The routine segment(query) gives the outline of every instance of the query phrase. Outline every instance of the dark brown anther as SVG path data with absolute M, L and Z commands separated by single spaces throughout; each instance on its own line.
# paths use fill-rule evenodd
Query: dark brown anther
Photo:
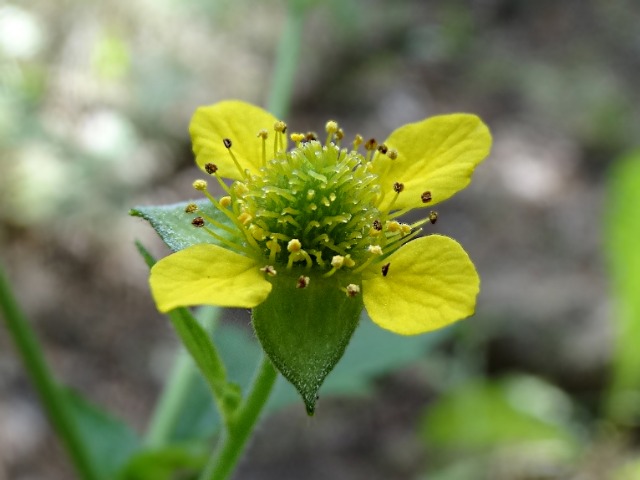
M 198 228 L 203 227 L 204 227 L 205 223 L 204 219 L 201 217 L 196 217 L 191 222 L 193 226 Z
M 378 152 L 379 152 L 382 154 L 386 154 L 388 151 L 388 147 L 383 143 L 384 144 L 380 144 L 377 148 Z
M 340 128 L 335 132 L 334 137 L 338 141 L 343 139 L 344 137 L 344 132 L 342 128 Z
M 423 203 L 428 203 L 432 200 L 432 196 L 430 191 L 425 191 L 425 192 L 421 194 L 421 199 Z
M 228 149 L 231 148 L 232 144 L 232 141 L 230 139 L 227 138 L 223 139 L 223 141 L 224 146 Z
M 404 190 L 404 184 L 399 182 L 395 182 L 393 185 L 393 188 L 396 193 L 400 193 L 401 192 Z
M 310 131 L 306 133 L 305 137 L 305 141 L 309 142 L 310 141 L 317 141 L 318 138 L 316 133 Z
M 389 270 L 390 264 L 389 262 L 381 267 L 382 274 L 385 278 L 387 275 Z
M 438 213 L 434 211 L 430 211 L 428 218 L 431 224 L 435 224 L 438 218 Z
M 382 224 L 379 219 L 378 221 L 376 218 L 373 223 L 373 228 L 378 231 L 381 231 L 382 229 Z
M 370 151 L 375 150 L 377 146 L 377 142 L 374 138 L 370 138 L 372 139 L 367 140 L 364 145 L 365 150 Z
M 310 279 L 309 277 L 303 275 L 299 277 L 296 284 L 296 288 L 303 289 L 307 287 L 309 285 Z
M 215 164 L 211 163 L 206 163 L 204 167 L 206 172 L 211 175 L 213 175 L 218 169 L 218 168 Z

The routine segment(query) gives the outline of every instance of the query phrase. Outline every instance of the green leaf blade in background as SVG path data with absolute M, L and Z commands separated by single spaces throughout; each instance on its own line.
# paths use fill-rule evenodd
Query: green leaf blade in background
M 200 444 L 176 444 L 156 449 L 142 450 L 133 455 L 115 478 L 119 480 L 173 480 L 179 478 L 196 478 L 197 473 L 203 469 L 208 458 L 208 449 L 206 443 Z M 181 476 L 177 477 L 177 471 Z
M 615 329 L 615 342 L 613 351 L 612 380 L 606 407 L 608 417 L 621 425 L 639 425 L 640 419 L 640 339 L 640 151 L 636 151 L 618 161 L 610 171 L 604 221 L 605 229 L 605 246 L 613 288 Z
M 168 205 L 152 206 L 140 206 L 130 209 L 130 215 L 140 217 L 148 221 L 164 242 L 175 252 L 196 244 L 209 243 L 224 247 L 225 245 L 201 228 L 194 227 L 191 223 L 193 219 L 203 213 L 214 220 L 233 229 L 235 227 L 229 218 L 216 208 L 206 198 L 192 202 L 182 202 Z M 214 226 L 209 225 L 215 232 L 224 238 L 229 239 L 234 238 L 231 234 Z M 198 211 L 190 214 L 184 211 L 189 203 L 195 203 L 198 207 Z
M 422 433 L 428 444 L 434 448 L 465 451 L 489 451 L 497 447 L 512 446 L 519 444 L 531 444 L 541 442 L 552 442 L 557 452 L 572 453 L 579 443 L 571 430 L 572 405 L 570 399 L 563 392 L 540 380 L 520 375 L 495 381 L 482 379 L 466 383 L 444 395 L 428 407 L 422 423 Z
M 105 479 L 116 478 L 116 474 L 140 448 L 140 442 L 136 434 L 123 422 L 102 410 L 88 401 L 79 394 L 69 389 L 63 389 L 62 394 L 66 407 L 74 420 L 80 436 L 84 443 L 92 462 Z

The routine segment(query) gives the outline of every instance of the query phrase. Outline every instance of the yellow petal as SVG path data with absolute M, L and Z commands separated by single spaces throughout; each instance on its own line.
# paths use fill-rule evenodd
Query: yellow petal
M 474 169 L 489 153 L 492 141 L 488 128 L 478 117 L 470 114 L 453 114 L 432 117 L 419 122 L 405 125 L 394 131 L 384 143 L 390 148 L 398 151 L 398 159 L 392 160 L 383 155 L 379 155 L 374 162 L 372 171 L 380 176 L 381 185 L 385 195 L 380 206 L 383 210 L 387 208 L 395 194 L 393 190 L 394 181 L 402 183 L 404 187 L 393 207 L 394 209 L 428 207 L 444 200 L 466 187 L 469 183 Z M 425 192 L 430 192 L 432 200 L 426 204 L 422 202 L 421 195 Z
M 236 157 L 242 170 L 248 169 L 252 173 L 256 173 L 262 164 L 262 150 L 263 140 L 257 136 L 258 132 L 264 129 L 268 131 L 267 147 L 268 158 L 273 156 L 274 125 L 276 118 L 264 110 L 248 103 L 236 100 L 229 100 L 220 102 L 210 106 L 198 108 L 194 114 L 189 127 L 197 163 L 203 170 L 206 163 L 213 163 L 218 167 L 221 176 L 237 180 L 243 178 L 222 140 L 229 138 L 232 143 L 231 150 Z
M 476 298 L 479 291 L 479 278 L 474 266 L 461 245 L 447 236 L 431 235 L 409 242 L 386 259 L 389 264 L 387 275 L 383 276 L 380 270 L 363 279 L 363 300 L 368 313 L 372 320 L 381 327 L 396 333 L 406 335 L 418 334 L 441 328 L 451 323 L 474 314 Z
M 271 284 L 267 281 L 254 260 L 212 244 L 198 244 L 170 255 L 157 262 L 151 270 L 150 283 L 152 294 L 160 311 L 165 312 L 181 306 L 210 305 L 251 308 L 265 300 L 271 290 Z

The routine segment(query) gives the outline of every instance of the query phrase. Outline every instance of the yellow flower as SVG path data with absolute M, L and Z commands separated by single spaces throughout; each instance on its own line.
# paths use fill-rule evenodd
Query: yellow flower
M 489 153 L 491 141 L 489 130 L 478 117 L 468 114 L 441 115 L 398 128 L 382 143 L 357 136 L 353 143 L 345 141 L 336 121 L 328 121 L 321 139 L 314 134 L 292 133 L 289 146 L 287 125 L 260 108 L 240 101 L 225 101 L 196 110 L 190 128 L 197 164 L 225 189 L 224 201 L 209 195 L 205 181 L 195 183 L 230 220 L 225 226 L 198 216 L 195 226 L 203 226 L 226 246 L 199 243 L 160 260 L 151 270 L 150 285 L 159 310 L 165 312 L 177 307 L 203 304 L 251 308 L 260 305 L 282 285 L 299 286 L 300 278 L 305 278 L 305 288 L 286 290 L 287 295 L 306 295 L 310 290 L 334 288 L 342 291 L 346 301 L 362 301 L 371 319 L 383 328 L 399 334 L 417 334 L 437 329 L 473 314 L 479 287 L 478 274 L 464 249 L 454 239 L 435 234 L 416 239 L 424 224 L 435 221 L 433 211 L 422 220 L 404 225 L 397 219 L 411 210 L 434 206 L 468 185 L 474 169 Z M 224 238 L 215 232 L 225 228 Z

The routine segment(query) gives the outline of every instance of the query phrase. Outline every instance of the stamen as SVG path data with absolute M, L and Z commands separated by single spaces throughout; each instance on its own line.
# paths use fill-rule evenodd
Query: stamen
M 363 142 L 364 141 L 362 136 L 360 134 L 356 134 L 356 135 L 352 144 L 353 146 L 353 150 L 356 151 L 357 151 L 359 147 Z
M 380 221 L 381 220 L 375 219 L 373 223 L 373 229 L 378 230 L 376 231 L 381 231 L 382 229 L 382 225 Z
M 435 224 L 438 218 L 438 213 L 434 211 L 430 211 L 428 218 L 431 224 Z
M 290 135 L 290 139 L 296 144 L 296 148 L 299 148 L 302 141 L 305 140 L 305 135 L 301 133 L 293 133 Z
M 191 222 L 191 224 L 195 227 L 199 228 L 204 227 L 205 223 L 204 218 L 202 217 L 195 217 Z
M 211 163 L 206 163 L 204 167 L 205 167 L 205 170 L 208 174 L 213 175 L 218 169 L 218 168 L 215 164 Z
M 395 195 L 389 204 L 388 208 L 387 206 L 387 211 L 391 211 L 396 202 L 399 195 L 404 189 L 404 184 L 399 182 L 394 182 L 393 187 L 393 189 L 395 193 Z
M 265 129 L 263 129 L 258 132 L 257 137 L 261 138 L 262 140 L 262 167 L 266 166 L 266 140 L 268 137 L 268 131 Z
M 300 276 L 297 281 L 296 286 L 296 288 L 302 289 L 307 287 L 309 285 L 310 281 L 310 277 L 306 276 Z
M 260 271 L 267 274 L 269 276 L 276 276 L 277 272 L 274 267 L 270 265 L 263 266 L 265 267 L 260 268 Z
M 224 208 L 226 208 L 230 206 L 232 202 L 232 200 L 230 196 L 222 196 L 220 200 L 220 205 Z
M 358 294 L 360 293 L 360 288 L 358 285 L 354 284 L 348 284 L 345 290 L 347 296 L 350 297 L 354 297 Z
M 432 199 L 432 195 L 430 191 L 426 191 L 421 194 L 421 201 L 424 203 L 429 203 Z
M 275 262 L 276 254 L 280 252 L 281 248 L 277 241 L 277 240 L 272 238 L 272 239 L 267 241 L 265 245 L 270 251 L 269 260 L 272 264 L 273 263 Z
M 365 158 L 366 161 L 369 162 L 371 161 L 373 157 L 373 153 L 376 151 L 377 147 L 377 143 L 375 139 L 371 138 L 365 142 L 364 147 L 367 152 Z
M 369 258 L 357 268 L 353 270 L 354 273 L 358 273 L 362 271 L 368 267 L 372 262 L 376 260 L 384 254 L 381 247 L 377 245 L 369 245 L 368 249 L 367 247 L 368 252 L 373 255 Z
M 244 178 L 248 178 L 246 171 L 243 171 L 237 159 L 231 149 L 232 145 L 232 141 L 228 138 L 223 139 L 223 141 L 224 147 L 226 147 L 238 171 L 241 175 Z
M 386 152 L 387 157 L 392 160 L 396 160 L 398 156 L 398 154 L 397 150 L 393 149 L 391 149 Z
M 276 133 L 276 138 L 274 142 L 274 159 L 276 156 L 278 151 L 284 150 L 284 143 L 282 138 L 287 129 L 286 123 L 282 121 L 276 121 L 274 125 L 274 129 Z
M 194 181 L 192 185 L 195 190 L 202 191 L 206 191 L 207 187 L 207 183 L 205 180 L 199 179 Z
M 387 154 L 388 150 L 388 147 L 383 143 L 384 144 L 380 144 L 377 148 L 378 152 L 379 152 L 382 154 Z
M 327 133 L 327 137 L 325 143 L 325 145 L 329 145 L 333 136 L 338 130 L 338 126 L 337 122 L 331 120 L 326 123 L 325 130 Z
M 194 203 L 189 203 L 186 207 L 184 212 L 189 214 L 198 211 L 198 206 Z
M 390 265 L 390 263 L 387 263 L 381 267 L 381 271 L 383 276 L 386 277 L 388 273 Z

